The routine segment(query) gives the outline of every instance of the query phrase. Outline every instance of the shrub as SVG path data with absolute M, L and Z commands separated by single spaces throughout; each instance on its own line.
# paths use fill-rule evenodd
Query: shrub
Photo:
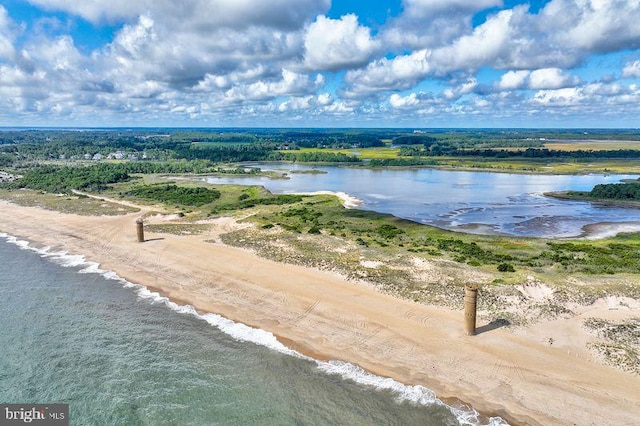
M 498 271 L 503 272 L 515 272 L 515 269 L 513 265 L 509 263 L 502 263 L 497 266 Z

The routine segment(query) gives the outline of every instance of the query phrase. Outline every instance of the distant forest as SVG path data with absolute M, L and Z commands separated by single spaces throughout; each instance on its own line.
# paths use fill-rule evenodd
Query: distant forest
M 640 158 L 640 150 L 578 151 L 545 150 L 544 143 L 548 141 L 574 141 L 597 140 L 633 141 L 640 140 L 640 132 L 636 130 L 608 130 L 590 129 L 586 130 L 484 129 L 434 129 L 424 130 L 402 129 L 112 129 L 94 130 L 84 129 L 70 130 L 40 129 L 36 130 L 0 130 L 0 167 L 30 167 L 33 162 L 87 160 L 165 161 L 172 160 L 198 160 L 214 162 L 272 161 L 277 160 L 311 162 L 339 162 L 358 163 L 362 160 L 355 155 L 339 154 L 321 151 L 325 149 L 358 149 L 390 146 L 399 147 L 400 158 L 374 162 L 373 165 L 412 165 L 429 164 L 429 160 L 422 157 L 547 158 Z M 304 148 L 314 148 L 318 151 L 297 152 Z

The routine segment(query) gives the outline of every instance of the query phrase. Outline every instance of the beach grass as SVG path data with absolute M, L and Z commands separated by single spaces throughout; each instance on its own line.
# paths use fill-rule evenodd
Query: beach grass
M 139 211 L 139 209 L 124 205 L 110 202 L 105 200 L 78 195 L 56 194 L 51 194 L 38 191 L 25 189 L 10 191 L 11 190 L 0 189 L 0 198 L 22 206 L 36 207 L 73 214 L 88 216 L 108 215 L 109 216 L 126 214 Z
M 163 224 L 150 224 L 146 225 L 145 229 L 151 232 L 156 233 L 161 233 L 177 235 L 196 235 L 201 234 L 207 231 L 212 227 L 208 224 L 180 223 L 165 223 Z

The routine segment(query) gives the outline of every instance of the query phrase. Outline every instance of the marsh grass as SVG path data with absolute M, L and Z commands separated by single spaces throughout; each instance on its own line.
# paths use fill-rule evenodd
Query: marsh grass
M 144 227 L 149 231 L 155 233 L 163 233 L 177 235 L 196 235 L 204 233 L 211 229 L 211 225 L 205 224 L 183 223 L 167 223 L 165 224 L 149 224 Z

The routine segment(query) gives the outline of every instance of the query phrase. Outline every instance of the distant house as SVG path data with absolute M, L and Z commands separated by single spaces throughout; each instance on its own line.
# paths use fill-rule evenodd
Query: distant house
M 87 152 L 84 156 L 85 161 L 86 160 L 90 160 L 92 159 L 92 155 L 88 153 Z
M 101 160 L 103 159 L 103 155 L 99 153 L 97 153 L 91 158 L 94 160 L 99 161 L 97 160 Z

